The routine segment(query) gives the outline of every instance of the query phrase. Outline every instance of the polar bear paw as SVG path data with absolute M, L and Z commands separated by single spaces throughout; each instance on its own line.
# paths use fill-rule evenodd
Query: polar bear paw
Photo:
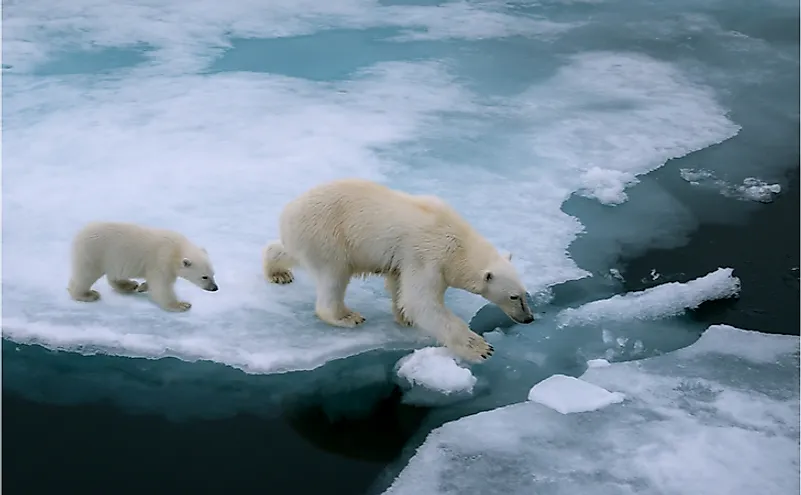
M 292 283 L 294 279 L 292 272 L 288 270 L 277 270 L 270 273 L 268 278 L 271 283 L 280 284 L 282 285 Z
M 494 348 L 481 336 L 471 331 L 466 335 L 453 340 L 448 343 L 448 347 L 461 358 L 467 361 L 476 363 L 481 362 L 489 358 L 494 352 Z
M 317 314 L 321 320 L 331 325 L 340 327 L 351 328 L 363 324 L 366 320 L 360 313 L 350 310 L 341 315 L 336 315 L 336 317 L 326 312 L 318 311 Z
M 138 291 L 139 283 L 135 281 L 131 280 L 124 280 L 110 280 L 109 283 L 115 291 L 126 294 L 131 293 Z
M 393 307 L 393 312 L 395 321 L 400 325 L 406 327 L 413 327 L 413 322 L 407 318 L 403 312 L 400 308 Z
M 77 294 L 71 294 L 72 298 L 76 301 L 85 302 L 94 302 L 100 299 L 100 293 L 97 291 L 89 289 L 88 291 Z
M 169 311 L 176 312 L 183 312 L 187 311 L 192 307 L 191 303 L 184 301 L 176 301 L 168 305 L 164 308 Z
M 140 283 L 136 289 L 136 292 L 140 293 L 144 293 L 147 292 L 149 287 L 147 281 Z

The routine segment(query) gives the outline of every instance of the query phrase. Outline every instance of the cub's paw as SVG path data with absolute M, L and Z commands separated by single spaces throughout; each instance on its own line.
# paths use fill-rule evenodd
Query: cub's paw
M 470 362 L 477 363 L 482 362 L 492 356 L 494 352 L 494 348 L 481 336 L 471 331 L 466 335 L 453 340 L 448 343 L 448 347 L 456 354 L 463 359 Z
M 94 302 L 100 299 L 100 293 L 94 290 L 90 290 L 85 292 L 77 294 L 71 294 L 72 299 L 76 301 L 83 302 Z
M 138 290 L 139 284 L 138 282 L 131 280 L 113 280 L 109 282 L 113 289 L 118 292 L 123 294 L 132 293 Z
M 136 292 L 140 293 L 144 293 L 148 291 L 148 285 L 147 281 L 140 283 L 136 289 Z
M 294 279 L 294 277 L 291 271 L 275 271 L 270 273 L 268 277 L 269 282 L 282 285 L 292 283 Z
M 177 301 L 169 305 L 166 309 L 173 312 L 183 312 L 187 311 L 192 307 L 191 303 L 184 301 Z

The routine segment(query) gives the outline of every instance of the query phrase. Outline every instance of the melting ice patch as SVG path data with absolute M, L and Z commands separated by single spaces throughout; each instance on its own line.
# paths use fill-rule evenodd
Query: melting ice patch
M 770 184 L 760 179 L 752 177 L 745 178 L 741 184 L 732 184 L 716 177 L 713 172 L 706 170 L 697 170 L 682 168 L 680 172 L 681 177 L 694 186 L 717 189 L 723 195 L 741 200 L 768 203 L 772 202 L 775 196 L 781 192 L 781 184 Z
M 704 276 L 684 283 L 676 282 L 667 283 L 641 291 L 616 295 L 610 298 L 591 302 L 576 308 L 569 308 L 561 311 L 557 317 L 558 326 L 563 327 L 571 325 L 594 323 L 605 320 L 617 320 L 662 318 L 678 314 L 687 309 L 695 308 L 706 301 L 733 297 L 739 294 L 741 280 L 734 276 L 732 268 L 720 268 Z
M 612 404 L 620 403 L 625 399 L 625 395 L 618 392 L 613 392 L 576 378 L 560 374 L 556 374 L 540 382 L 531 388 L 527 399 L 533 401 L 565 414 L 594 411 Z
M 433 430 L 385 494 L 396 495 L 425 493 L 429 495 L 499 493 L 512 495 L 582 493 L 604 495 L 686 493 L 725 495 L 732 493 L 797 493 L 799 489 L 799 339 L 795 336 L 770 335 L 713 325 L 691 346 L 662 356 L 590 369 L 579 379 L 627 397 L 624 408 L 612 406 L 580 414 L 563 414 L 535 402 L 525 402 L 462 418 Z

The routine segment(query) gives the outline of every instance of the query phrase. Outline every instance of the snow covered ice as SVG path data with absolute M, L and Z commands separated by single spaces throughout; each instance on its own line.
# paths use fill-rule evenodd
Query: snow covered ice
M 346 176 L 366 177 L 412 191 L 439 194 L 454 205 L 501 249 L 511 250 L 531 292 L 586 275 L 564 252 L 582 226 L 559 206 L 603 167 L 603 176 L 622 181 L 660 166 L 665 160 L 725 140 L 738 131 L 710 90 L 688 80 L 676 66 L 639 54 L 604 51 L 573 54 L 554 69 L 530 73 L 519 90 L 495 95 L 461 82 L 459 69 L 469 71 L 473 61 L 454 49 L 420 61 L 413 51 L 406 60 L 402 50 L 406 43 L 427 43 L 436 52 L 442 39 L 483 40 L 523 33 L 536 42 L 577 28 L 580 23 L 516 15 L 500 6 L 449 3 L 442 6 L 384 6 L 348 1 L 263 8 L 244 2 L 222 10 L 213 3 L 171 3 L 160 7 L 39 0 L 8 5 L 4 14 L 4 62 L 11 67 L 4 75 L 4 336 L 18 342 L 36 342 L 52 348 L 130 356 L 212 360 L 258 374 L 316 368 L 328 361 L 377 348 L 416 347 L 427 341 L 395 327 L 379 280 L 352 283 L 348 302 L 369 318 L 366 327 L 348 331 L 328 328 L 314 318 L 312 282 L 301 272 L 292 287 L 272 287 L 260 278 L 260 248 L 276 235 L 279 210 L 291 198 L 320 181 Z M 101 302 L 81 305 L 67 299 L 69 239 L 83 223 L 96 219 L 131 221 L 177 229 L 210 251 L 222 290 L 208 295 L 179 280 L 177 291 L 194 305 L 188 314 L 167 318 L 145 299 L 117 296 L 100 280 Z M 242 71 L 234 67 L 241 38 L 259 38 L 268 52 L 272 43 L 333 28 L 372 33 L 370 42 L 382 47 L 340 78 L 300 77 L 291 52 L 259 70 Z M 449 304 L 465 319 L 481 306 L 482 300 L 460 294 Z M 95 77 L 93 68 L 110 59 L 123 64 Z M 111 29 L 121 15 L 128 19 L 125 30 Z M 608 108 L 596 106 L 598 100 L 620 102 Z M 164 31 L 162 22 L 171 20 L 179 26 Z M 498 83 L 490 74 L 481 83 Z M 136 52 L 133 42 L 148 46 Z
M 465 470 L 488 455 L 511 472 L 536 475 L 542 493 L 561 493 L 557 486 L 583 458 L 606 474 L 577 480 L 618 494 L 641 486 L 696 493 L 735 482 L 723 469 L 731 460 L 710 439 L 729 447 L 745 442 L 765 447 L 766 459 L 750 451 L 737 461 L 771 474 L 787 468 L 794 455 L 779 457 L 790 437 L 759 409 L 767 404 L 755 382 L 745 390 L 716 375 L 709 357 L 722 352 L 730 377 L 750 377 L 755 352 L 739 333 L 719 328 L 680 353 L 669 353 L 694 341 L 700 332 L 683 314 L 706 300 L 736 296 L 740 281 L 726 265 L 697 280 L 621 295 L 604 255 L 582 264 L 570 245 L 589 228 L 608 233 L 592 250 L 613 255 L 688 227 L 683 206 L 646 175 L 673 159 L 690 160 L 683 168 L 726 178 L 725 194 L 763 202 L 782 192 L 780 169 L 765 156 L 782 151 L 797 126 L 798 69 L 796 36 L 772 38 L 775 19 L 797 19 L 797 5 L 783 0 L 726 7 L 715 0 L 637 3 L 604 1 L 401 1 L 353 0 L 283 2 L 217 1 L 125 2 L 30 0 L 3 4 L 3 337 L 8 341 L 85 354 L 206 361 L 275 379 L 269 393 L 313 382 L 332 389 L 381 380 L 401 380 L 407 402 L 439 405 L 431 415 L 434 423 L 521 401 L 538 381 L 590 365 L 582 379 L 635 402 L 564 416 L 535 403 L 520 404 L 449 423 L 427 441 L 431 470 Z M 492 332 L 493 358 L 479 367 L 456 364 L 431 339 L 395 325 L 381 280 L 353 281 L 346 302 L 368 318 L 365 327 L 334 329 L 315 319 L 313 281 L 300 269 L 292 286 L 274 286 L 261 279 L 261 247 L 276 236 L 278 215 L 285 202 L 317 183 L 346 176 L 373 179 L 402 190 L 443 196 L 500 249 L 511 251 L 522 277 L 544 314 L 533 326 Z M 177 294 L 194 304 L 189 313 L 167 316 L 144 297 L 122 297 L 99 280 L 100 303 L 71 302 L 66 292 L 70 239 L 85 222 L 104 219 L 136 222 L 176 229 L 209 250 L 221 289 L 212 295 L 179 280 Z M 192 412 L 239 408 L 235 394 L 225 395 L 232 371 L 200 363 L 182 379 L 201 391 Z M 670 387 L 680 379 L 670 367 L 698 350 L 720 393 L 706 410 L 700 394 L 683 399 Z M 179 402 L 139 386 L 114 382 L 102 389 L 122 404 L 166 412 Z M 665 416 L 663 422 L 642 423 L 644 437 L 662 446 L 630 460 L 633 471 L 609 452 L 587 458 L 593 445 L 633 453 L 637 442 L 617 430 L 636 424 L 637 417 Z M 454 440 L 464 457 L 438 457 L 436 440 L 472 421 L 483 428 Z M 467 321 L 486 303 L 478 296 L 449 292 L 445 302 Z M 780 353 L 755 367 L 779 384 L 795 372 Z M 552 296 L 555 285 L 587 280 L 586 298 L 563 305 Z M 720 429 L 678 416 L 680 404 L 698 406 Z M 545 460 L 533 450 L 539 441 L 551 442 L 553 455 Z M 447 492 L 432 473 L 420 491 Z M 400 491 L 421 464 L 415 460 L 393 490 Z M 668 352 L 641 365 L 613 362 Z M 692 446 L 709 453 L 707 464 L 693 463 Z M 640 378 L 641 390 L 631 381 L 611 380 L 624 371 Z M 739 408 L 738 423 L 720 412 L 725 404 Z M 597 435 L 583 446 L 577 434 L 589 428 Z M 563 209 L 571 198 L 583 201 L 572 215 Z M 480 486 L 478 474 L 465 477 L 466 486 Z M 767 483 L 780 478 L 756 473 L 752 478 Z M 149 368 L 167 374 L 166 359 Z M 615 217 L 600 221 L 594 206 Z M 675 396 L 676 404 L 662 402 L 661 393 Z M 771 406 L 786 407 L 774 393 Z M 738 400 L 757 396 L 751 407 Z
M 686 309 L 696 308 L 705 301 L 728 298 L 738 295 L 740 288 L 740 280 L 732 275 L 732 268 L 720 268 L 703 277 L 683 283 L 673 282 L 663 284 L 638 292 L 617 295 L 607 299 L 590 302 L 578 308 L 569 308 L 564 310 L 557 316 L 558 324 L 562 327 L 579 324 L 596 323 L 605 319 L 643 319 L 668 316 L 680 313 Z
M 618 392 L 611 392 L 595 385 L 576 378 L 559 374 L 555 374 L 535 385 L 529 392 L 528 400 L 539 403 L 564 414 L 593 411 L 623 401 L 626 396 Z
M 396 373 L 402 384 L 408 389 L 404 395 L 405 402 L 420 404 L 444 404 L 449 398 L 463 399 L 472 395 L 477 380 L 470 369 L 459 365 L 457 358 L 444 347 L 429 347 L 418 349 L 399 360 L 396 366 Z
M 625 407 L 611 406 L 580 414 L 563 414 L 536 402 L 525 402 L 459 419 L 433 431 L 385 494 L 394 495 L 426 493 L 431 495 L 497 493 L 514 495 L 591 493 L 600 495 L 637 494 L 688 494 L 727 495 L 733 493 L 793 494 L 799 489 L 799 366 L 798 337 L 761 334 L 723 326 L 711 326 L 696 344 L 663 356 L 589 369 L 579 379 L 614 393 L 626 394 Z

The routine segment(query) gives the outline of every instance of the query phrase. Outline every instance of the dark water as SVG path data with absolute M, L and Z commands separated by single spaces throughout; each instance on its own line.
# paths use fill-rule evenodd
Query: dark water
M 199 379 L 193 396 L 187 392 L 187 380 L 171 382 L 155 362 L 100 356 L 86 357 L 3 341 L 2 440 L 3 444 L 2 489 L 7 494 L 79 493 L 83 494 L 176 493 L 364 494 L 376 482 L 424 422 L 428 409 L 401 404 L 399 391 L 390 383 L 375 383 L 324 396 L 307 395 L 301 400 L 259 400 L 280 384 L 275 380 L 252 377 L 211 364 L 175 363 L 175 369 L 192 370 L 204 367 L 237 377 L 214 385 L 215 391 L 203 394 L 209 383 Z M 706 323 L 726 323 L 742 328 L 797 335 L 799 331 L 799 175 L 797 166 L 786 174 L 786 185 L 777 200 L 769 204 L 746 204 L 717 194 L 700 192 L 677 178 L 675 163 L 648 175 L 703 219 L 711 209 L 730 209 L 734 217 L 723 220 L 709 219 L 671 248 L 623 249 L 616 258 L 626 281 L 625 290 L 638 290 L 667 281 L 686 281 L 706 274 L 721 266 L 731 267 L 744 284 L 739 300 L 703 304 L 693 316 Z M 189 408 L 180 418 L 170 420 L 157 406 L 138 412 L 123 401 L 128 396 L 131 403 L 159 400 Z M 234 399 L 250 406 L 205 417 L 190 414 L 193 407 L 212 409 L 210 402 Z M 581 284 L 569 283 L 556 289 L 557 298 L 581 297 Z M 359 412 L 332 413 L 332 400 L 339 405 L 358 405 Z M 112 374 L 126 374 L 126 382 L 110 382 Z M 122 386 L 112 402 L 110 388 Z M 652 269 L 661 275 L 657 281 L 650 280 Z M 362 367 L 358 357 L 350 361 L 351 366 Z M 593 242 L 591 230 L 582 242 Z

